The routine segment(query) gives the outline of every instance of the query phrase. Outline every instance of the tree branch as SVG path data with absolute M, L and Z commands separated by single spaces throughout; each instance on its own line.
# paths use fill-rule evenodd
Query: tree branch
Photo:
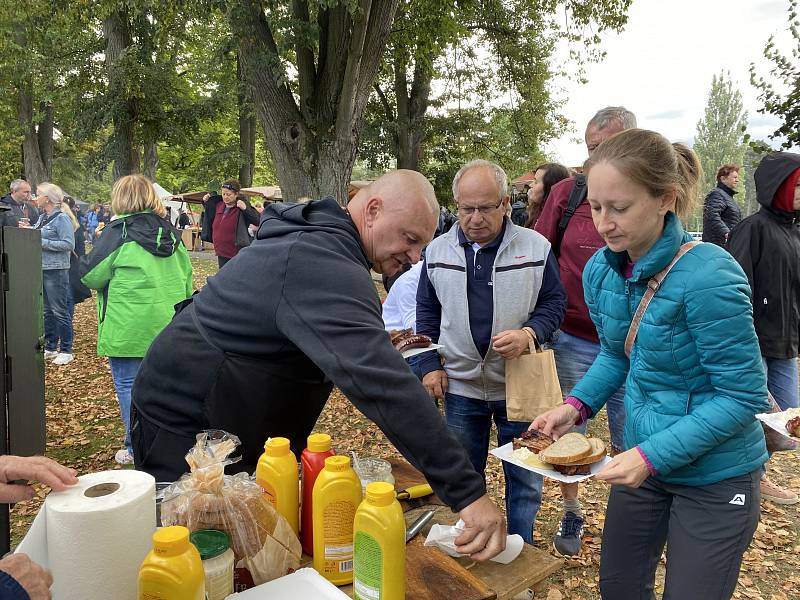
M 311 114 L 311 101 L 315 93 L 316 75 L 313 52 L 303 31 L 299 36 L 296 31 L 295 36 L 295 49 L 297 57 L 298 75 L 300 94 L 300 109 L 305 118 L 310 121 Z M 310 25 L 310 18 L 307 0 L 292 0 L 292 11 L 295 19 L 306 25 Z
M 350 135 L 348 124 L 353 121 L 357 90 L 357 84 L 359 79 L 365 42 L 372 4 L 372 0 L 359 0 L 359 13 L 353 24 L 348 54 L 348 58 L 342 83 L 340 99 L 336 114 L 336 130 L 338 135 Z
M 385 94 L 378 83 L 375 83 L 373 87 L 377 94 L 380 100 L 386 114 L 387 119 L 390 121 L 394 121 L 396 117 L 395 118 L 394 112 Z

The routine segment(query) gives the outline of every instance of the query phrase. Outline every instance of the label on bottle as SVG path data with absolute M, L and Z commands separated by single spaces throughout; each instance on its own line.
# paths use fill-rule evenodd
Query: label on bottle
M 263 481 L 259 482 L 259 484 L 264 494 L 265 499 L 275 508 L 277 509 L 277 495 L 273 486 L 267 482 Z
M 360 531 L 355 534 L 354 547 L 354 600 L 380 600 L 382 593 L 383 558 L 380 544 L 369 534 Z
M 324 574 L 338 574 L 353 571 L 353 524 L 356 508 L 352 502 L 344 501 L 336 501 L 328 504 L 323 511 L 324 527 L 324 564 L 323 568 Z

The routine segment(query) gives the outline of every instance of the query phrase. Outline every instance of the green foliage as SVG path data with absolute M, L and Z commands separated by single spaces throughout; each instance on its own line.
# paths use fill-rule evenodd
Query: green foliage
M 757 111 L 763 114 L 772 114 L 782 118 L 782 125 L 770 136 L 773 140 L 783 138 L 782 147 L 787 149 L 800 144 L 800 62 L 800 17 L 798 17 L 798 0 L 789 0 L 788 16 L 789 30 L 796 45 L 789 56 L 782 54 L 775 46 L 774 36 L 770 36 L 763 54 L 773 65 L 769 72 L 770 80 L 756 74 L 755 65 L 751 63 L 750 69 L 751 83 L 760 91 L 759 98 L 763 107 Z
M 747 114 L 743 107 L 741 93 L 734 87 L 729 74 L 713 75 L 711 88 L 703 118 L 698 121 L 693 148 L 701 163 L 704 177 L 700 185 L 700 190 L 703 195 L 716 186 L 716 172 L 722 164 L 730 163 L 742 165 L 745 148 L 743 141 L 743 134 L 747 125 Z M 689 220 L 689 229 L 696 230 L 702 229 L 702 203 L 698 203 L 695 213 Z M 746 199 L 744 189 L 741 185 L 735 199 L 743 206 Z

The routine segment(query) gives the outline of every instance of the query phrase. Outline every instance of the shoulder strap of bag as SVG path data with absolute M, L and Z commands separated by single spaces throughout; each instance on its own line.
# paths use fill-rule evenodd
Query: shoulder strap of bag
M 560 255 L 560 248 L 564 234 L 570 220 L 578 207 L 586 197 L 587 188 L 586 185 L 586 176 L 583 174 L 576 175 L 573 187 L 569 197 L 567 205 L 557 228 L 555 244 L 553 246 L 553 251 L 557 259 Z
M 630 357 L 631 351 L 636 338 L 641 321 L 650 303 L 666 277 L 675 264 L 679 261 L 681 257 L 694 247 L 702 242 L 694 241 L 685 243 L 681 246 L 669 264 L 661 271 L 648 280 L 647 289 L 638 306 L 628 331 L 625 342 L 625 352 L 626 356 Z

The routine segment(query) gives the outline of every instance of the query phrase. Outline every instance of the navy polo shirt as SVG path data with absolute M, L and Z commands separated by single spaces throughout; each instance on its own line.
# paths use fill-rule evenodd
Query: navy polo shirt
M 485 357 L 490 347 L 492 335 L 494 301 L 492 276 L 493 268 L 499 247 L 503 239 L 506 226 L 506 219 L 504 219 L 502 228 L 494 240 L 482 247 L 476 249 L 472 242 L 468 240 L 460 226 L 457 232 L 459 243 L 465 251 L 467 282 L 467 293 L 470 327 L 473 340 L 481 356 Z

